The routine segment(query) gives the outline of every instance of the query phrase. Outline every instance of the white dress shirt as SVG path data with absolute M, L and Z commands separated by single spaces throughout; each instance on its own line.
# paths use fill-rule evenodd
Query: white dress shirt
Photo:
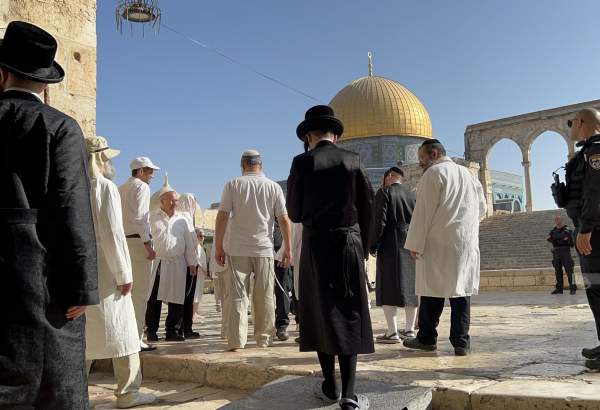
M 139 179 L 131 176 L 124 184 L 119 187 L 119 190 L 121 198 L 123 219 L 123 224 L 125 235 L 129 235 L 138 234 L 144 243 L 151 240 L 151 232 L 149 218 L 150 199 L 151 195 L 149 185 Z

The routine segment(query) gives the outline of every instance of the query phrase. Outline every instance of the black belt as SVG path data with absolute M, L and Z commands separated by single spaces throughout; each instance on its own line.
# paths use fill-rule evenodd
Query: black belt
M 140 238 L 141 240 L 141 236 L 138 234 L 132 234 L 130 235 L 126 235 L 126 238 Z

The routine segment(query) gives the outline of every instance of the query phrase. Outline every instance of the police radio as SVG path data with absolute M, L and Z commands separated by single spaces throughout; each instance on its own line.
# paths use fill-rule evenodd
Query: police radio
M 565 183 L 560 181 L 560 177 L 557 172 L 561 169 L 564 169 L 564 167 L 559 167 L 561 168 L 556 169 L 552 174 L 554 182 L 551 186 L 552 195 L 555 202 L 558 208 L 565 208 L 568 202 L 567 197 L 567 191 Z

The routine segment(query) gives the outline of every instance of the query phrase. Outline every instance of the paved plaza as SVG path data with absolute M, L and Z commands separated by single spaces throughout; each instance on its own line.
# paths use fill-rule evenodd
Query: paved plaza
M 433 402 L 435 408 L 463 409 L 470 404 L 473 409 L 514 408 L 571 408 L 600 409 L 600 374 L 586 371 L 580 347 L 597 345 L 595 330 L 584 292 L 580 290 L 576 296 L 564 295 L 551 296 L 546 292 L 519 292 L 485 293 L 473 298 L 471 330 L 472 354 L 466 357 L 455 357 L 448 339 L 450 309 L 446 308 L 441 319 L 437 352 L 410 351 L 399 345 L 377 345 L 375 354 L 359 357 L 359 377 L 391 383 L 430 387 L 434 389 Z M 226 344 L 220 337 L 220 314 L 215 311 L 213 295 L 205 295 L 201 309 L 205 320 L 195 328 L 203 334 L 202 339 L 180 343 L 159 342 L 157 351 L 143 354 L 144 377 L 175 382 L 193 383 L 197 386 L 210 386 L 220 389 L 252 392 L 265 384 L 285 375 L 318 375 L 319 367 L 315 353 L 299 353 L 296 342 L 295 324 L 290 325 L 290 341 L 276 342 L 272 348 L 256 348 L 252 337 L 244 351 L 237 353 L 224 352 Z M 375 335 L 385 332 L 385 322 L 381 309 L 374 307 L 371 311 Z M 399 317 L 399 324 L 403 323 L 403 313 Z

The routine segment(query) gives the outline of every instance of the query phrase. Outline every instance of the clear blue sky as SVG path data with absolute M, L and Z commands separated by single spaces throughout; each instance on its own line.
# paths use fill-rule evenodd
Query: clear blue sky
M 161 0 L 164 23 L 326 103 L 349 82 L 367 74 L 367 50 L 374 53 L 375 74 L 395 79 L 413 91 L 428 108 L 436 134 L 454 154 L 463 154 L 465 125 L 547 108 L 600 98 L 599 1 L 593 0 L 567 2 L 562 0 L 446 1 L 411 2 L 394 0 L 362 1 L 229 1 Z M 119 183 L 127 177 L 130 158 L 146 154 L 170 174 L 172 185 L 181 192 L 195 192 L 203 208 L 219 200 L 223 183 L 239 174 L 239 156 L 244 149 L 255 148 L 263 153 L 266 174 L 273 179 L 286 179 L 292 156 L 302 151 L 294 130 L 313 101 L 266 80 L 162 28 L 158 37 L 151 33 L 130 35 L 126 26 L 123 35 L 116 31 L 114 9 L 117 1 L 99 1 L 98 6 L 98 70 L 97 131 L 123 152 L 115 161 Z M 551 171 L 565 162 L 566 146 L 556 134 L 547 134 L 535 142 L 533 153 L 534 200 L 538 209 L 553 207 L 548 190 Z M 494 169 L 522 173 L 517 145 L 502 140 L 492 152 L 491 163 Z M 151 186 L 154 192 L 163 182 L 160 173 Z

